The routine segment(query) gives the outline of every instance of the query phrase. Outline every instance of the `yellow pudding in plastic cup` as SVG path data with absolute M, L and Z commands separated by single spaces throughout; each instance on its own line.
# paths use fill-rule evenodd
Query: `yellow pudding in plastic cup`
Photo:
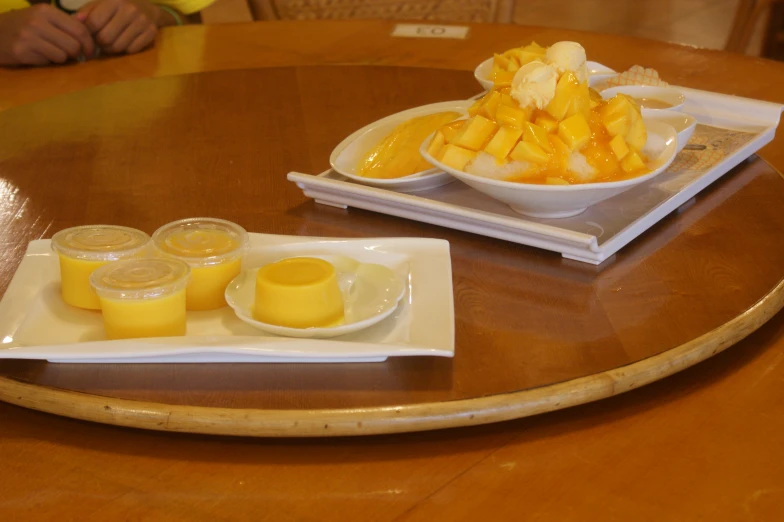
M 143 232 L 132 228 L 108 225 L 92 225 L 69 228 L 56 233 L 52 240 L 52 247 L 59 257 L 61 280 L 61 294 L 64 301 L 71 306 L 96 310 L 100 309 L 100 301 L 90 285 L 90 276 L 98 268 L 109 262 L 138 256 L 144 253 L 150 242 L 150 236 Z
M 334 266 L 328 262 L 317 258 L 300 257 L 286 259 L 263 266 L 257 271 L 253 316 L 256 320 L 269 324 L 293 328 L 331 327 L 341 323 L 344 317 L 343 300 Z
M 90 277 L 91 284 L 100 300 L 107 339 L 180 336 L 186 334 L 186 288 L 191 270 L 188 264 L 175 259 L 159 258 L 143 258 L 126 260 L 107 264 L 96 270 Z
M 225 220 L 208 218 L 190 218 L 167 224 L 157 230 L 153 235 L 152 240 L 156 249 L 165 256 L 178 259 L 187 263 L 191 269 L 191 281 L 187 289 L 187 310 L 212 310 L 226 306 L 225 291 L 229 283 L 240 273 L 242 261 L 248 244 L 248 233 L 240 226 Z

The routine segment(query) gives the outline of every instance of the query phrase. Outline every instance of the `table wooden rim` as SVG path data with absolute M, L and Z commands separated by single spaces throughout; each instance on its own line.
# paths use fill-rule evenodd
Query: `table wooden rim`
M 316 437 L 410 432 L 484 424 L 525 417 L 587 403 L 619 394 L 659 380 L 701 362 L 726 349 L 755 331 L 784 307 L 784 279 L 748 309 L 724 324 L 686 343 L 664 352 L 628 365 L 551 385 L 480 397 L 441 402 L 338 409 L 284 410 L 199 407 L 122 399 L 31 384 L 14 378 L 0 377 L 0 400 L 27 408 L 72 418 L 113 425 L 163 431 L 262 437 Z M 152 77 L 243 68 L 270 67 L 284 64 L 263 58 L 264 65 L 249 58 L 246 62 L 202 64 L 171 62 Z M 361 54 L 347 57 L 330 56 L 329 60 L 312 60 L 308 54 L 295 60 L 285 60 L 287 66 L 343 64 L 406 65 L 398 62 L 366 58 Z M 182 35 L 197 34 L 208 30 L 190 26 L 177 33 Z M 272 32 L 285 30 L 287 23 L 269 26 Z M 247 26 L 236 26 L 236 32 L 246 37 Z M 141 73 L 131 70 L 126 80 L 136 79 Z M 75 89 L 90 87 L 94 80 L 88 77 L 85 83 Z M 378 22 L 365 25 L 388 27 L 392 24 Z M 166 32 L 165 44 L 173 39 L 173 32 Z M 36 96 L 45 98 L 47 90 L 43 87 Z M 141 56 L 128 58 L 129 62 L 146 59 Z M 407 64 L 424 68 L 428 64 Z M 36 80 L 34 70 L 29 81 Z M 451 68 L 450 63 L 438 67 Z
M 675 348 L 626 366 L 556 384 L 509 393 L 444 402 L 362 408 L 303 410 L 249 409 L 184 406 L 121 399 L 29 384 L 15 379 L 0 377 L 0 400 L 22 407 L 86 421 L 159 431 L 257 437 L 325 437 L 371 435 L 410 432 L 479 425 L 526 417 L 600 400 L 632 390 L 667 377 L 720 353 L 754 332 L 784 307 L 784 279 L 772 290 L 744 312 L 719 327 Z

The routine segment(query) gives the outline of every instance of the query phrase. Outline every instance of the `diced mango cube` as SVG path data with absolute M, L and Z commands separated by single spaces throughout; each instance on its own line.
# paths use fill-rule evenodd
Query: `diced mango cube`
M 558 121 L 550 116 L 549 114 L 542 114 L 536 118 L 534 123 L 538 126 L 544 128 L 546 132 L 551 133 L 557 131 L 558 125 Z
M 543 56 L 546 54 L 546 48 L 541 46 L 535 42 L 530 42 L 532 43 L 522 48 L 526 51 Z
M 610 114 L 619 113 L 627 113 L 629 110 L 634 108 L 631 102 L 631 98 L 623 94 L 618 94 L 605 103 L 601 110 L 602 116 L 605 117 Z
M 500 105 L 506 106 L 508 107 L 519 108 L 519 105 L 509 93 L 505 93 L 501 92 Z
M 602 103 L 603 99 L 600 93 L 596 90 L 592 88 L 589 88 L 588 91 L 590 100 L 594 101 L 598 104 Z
M 624 112 L 616 112 L 603 116 L 603 123 L 610 136 L 625 136 L 628 134 L 631 124 L 631 120 L 629 114 Z
M 523 140 L 534 143 L 538 145 L 544 150 L 549 152 L 553 150 L 549 140 L 547 131 L 543 128 L 533 123 L 525 122 Z
M 470 116 L 475 116 L 476 114 L 480 114 L 490 119 L 494 119 L 495 111 L 501 99 L 501 95 L 497 90 L 492 89 L 481 98 L 475 102 L 467 109 Z
M 498 91 L 493 90 L 484 97 L 484 102 L 477 113 L 489 119 L 494 120 L 495 118 L 497 108 L 500 103 L 502 95 Z
M 638 152 L 634 150 L 630 150 L 628 154 L 624 158 L 621 162 L 621 167 L 624 172 L 631 174 L 644 170 L 646 166 L 644 162 Z
M 430 154 L 434 158 L 438 159 L 441 151 L 445 144 L 445 140 L 444 133 L 440 130 L 435 133 L 427 149 L 428 154 Z
M 632 123 L 628 132 L 625 138 L 627 143 L 633 148 L 639 151 L 644 148 L 644 147 L 647 142 L 647 132 L 642 117 L 637 117 Z
M 629 152 L 629 148 L 624 139 L 622 135 L 616 135 L 609 143 L 609 145 L 618 160 L 622 160 Z
M 510 62 L 506 70 L 510 72 L 516 72 L 520 67 L 519 63 L 515 60 L 510 60 Z
M 454 138 L 453 143 L 458 146 L 475 151 L 480 151 L 490 139 L 497 129 L 496 123 L 481 115 L 476 115 L 465 123 Z
M 572 152 L 570 148 L 556 135 L 551 134 L 547 136 L 553 149 L 554 155 L 561 163 L 565 165 L 570 157 Z
M 583 114 L 578 113 L 560 122 L 559 126 L 558 135 L 571 150 L 579 150 L 589 142 L 591 137 L 591 130 Z
M 611 136 L 623 135 L 628 143 L 629 141 L 629 132 L 637 120 L 641 120 L 641 115 L 638 107 L 630 97 L 622 94 L 618 94 L 605 104 L 600 110 L 603 124 Z M 639 125 L 637 125 L 637 139 L 638 141 L 640 132 Z
M 576 114 L 581 113 L 587 115 L 590 109 L 590 97 L 587 83 L 584 82 L 579 84 L 574 90 L 573 95 L 565 116 L 568 118 Z
M 532 52 L 524 48 L 520 48 L 511 50 L 511 55 L 515 57 L 521 66 L 536 60 L 540 60 L 543 55 L 536 52 Z
M 495 53 L 494 56 L 494 65 L 498 66 L 501 70 L 506 70 L 510 63 L 510 59 L 506 56 Z
M 507 86 L 511 85 L 515 72 L 513 71 L 500 70 L 496 70 L 493 74 L 492 80 L 493 80 L 495 86 Z
M 504 125 L 522 129 L 528 118 L 528 112 L 520 108 L 504 105 L 500 105 L 497 110 L 496 115 L 496 120 L 499 125 Z
M 472 117 L 476 115 L 479 111 L 481 107 L 484 103 L 484 97 L 475 101 L 467 110 L 468 114 Z
M 520 141 L 510 153 L 510 157 L 514 160 L 534 163 L 539 164 L 545 164 L 549 162 L 550 156 L 537 144 L 526 141 Z
M 570 183 L 566 180 L 562 178 L 558 177 L 549 177 L 549 176 L 545 178 L 545 184 L 552 185 L 570 185 Z
M 446 143 L 452 143 L 458 133 L 466 122 L 468 120 L 457 120 L 455 121 L 443 126 L 440 130 L 444 135 Z
M 449 167 L 462 171 L 468 163 L 476 157 L 477 152 L 465 149 L 452 144 L 449 144 L 444 147 L 440 162 Z
M 521 129 L 505 126 L 501 126 L 484 150 L 498 159 L 501 160 L 505 159 L 518 142 L 523 132 Z
M 580 83 L 572 72 L 567 72 L 562 75 L 557 84 L 554 97 L 550 102 L 545 109 L 555 119 L 559 121 L 565 118 L 575 96 L 579 96 L 578 91 L 580 87 Z

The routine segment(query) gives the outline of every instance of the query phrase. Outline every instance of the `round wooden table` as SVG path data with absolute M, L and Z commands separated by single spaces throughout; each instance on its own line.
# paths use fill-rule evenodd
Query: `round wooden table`
M 393 24 L 335 22 L 179 28 L 163 32 L 157 50 L 140 55 L 49 70 L 0 71 L 0 98 L 7 107 L 45 100 L 0 114 L 4 135 L 0 156 L 5 253 L 0 271 L 4 290 L 28 242 L 67 225 L 103 219 L 151 229 L 184 211 L 230 218 L 254 231 L 330 236 L 424 235 L 449 238 L 453 245 L 458 345 L 456 361 L 408 361 L 352 370 L 254 368 L 242 371 L 60 366 L 23 362 L 0 364 L 2 378 L 20 383 L 19 396 L 4 399 L 48 411 L 58 408 L 26 387 L 61 388 L 137 401 L 139 419 L 149 415 L 144 401 L 226 408 L 383 408 L 493 398 L 503 407 L 504 395 L 611 371 L 619 372 L 603 386 L 638 386 L 661 376 L 653 373 L 630 383 L 623 370 L 677 348 L 684 351 L 665 375 L 720 351 L 760 326 L 781 307 L 782 180 L 764 161 L 756 161 L 704 193 L 690 211 L 667 219 L 602 270 L 572 266 L 549 253 L 363 212 L 349 213 L 316 208 L 281 177 L 289 170 L 318 171 L 341 136 L 378 117 L 417 104 L 470 95 L 478 91 L 468 70 L 490 53 L 534 39 L 545 45 L 564 38 L 583 42 L 591 58 L 620 70 L 637 63 L 656 68 L 671 83 L 781 102 L 784 68 L 780 64 L 623 38 L 521 27 L 473 26 L 467 40 L 404 39 L 388 37 Z M 488 426 L 409 435 L 321 441 L 277 442 L 140 432 L 60 418 L 0 403 L 1 514 L 4 518 L 149 519 L 257 519 L 260 510 L 277 520 L 357 518 L 380 520 L 519 518 L 524 514 L 543 520 L 585 519 L 600 512 L 609 519 L 771 519 L 784 505 L 780 438 L 782 361 L 781 316 L 776 316 L 735 347 L 671 378 L 609 400 L 538 417 Z M 524 357 L 508 349 L 516 337 L 539 329 L 545 333 Z M 775 168 L 784 166 L 780 137 L 760 153 Z M 163 78 L 52 96 L 110 82 L 151 76 Z M 583 351 L 560 351 L 569 334 L 578 335 Z M 484 360 L 483 351 L 506 354 L 507 360 Z M 365 67 L 336 67 L 334 63 L 361 64 Z

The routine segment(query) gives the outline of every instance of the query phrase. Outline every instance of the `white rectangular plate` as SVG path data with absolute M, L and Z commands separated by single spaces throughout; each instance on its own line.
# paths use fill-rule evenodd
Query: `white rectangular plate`
M 367 362 L 382 361 L 391 356 L 454 356 L 454 313 L 449 244 L 442 240 L 407 238 L 358 239 L 336 239 L 250 234 L 250 251 L 245 261 L 246 266 L 258 266 L 282 257 L 336 253 L 352 257 L 361 262 L 382 264 L 394 270 L 408 281 L 406 294 L 394 314 L 378 324 L 356 333 L 328 340 L 290 339 L 263 333 L 240 321 L 229 307 L 209 312 L 187 312 L 187 336 L 179 337 L 110 341 L 105 340 L 100 312 L 77 309 L 64 304 L 59 293 L 59 260 L 51 250 L 49 240 L 32 241 L 0 304 L 0 358 L 43 359 L 55 362 L 103 363 L 290 362 Z
M 703 150 L 683 150 L 668 171 L 628 191 L 593 206 L 578 216 L 564 219 L 537 219 L 517 214 L 504 204 L 476 191 L 459 181 L 433 189 L 409 194 L 360 185 L 331 170 L 317 176 L 293 172 L 287 177 L 302 189 L 305 195 L 323 204 L 344 208 L 353 207 L 419 221 L 558 252 L 567 258 L 598 265 L 664 217 L 678 208 L 773 139 L 782 111 L 782 105 L 684 88 L 679 88 L 686 98 L 683 112 L 693 115 L 699 123 L 689 145 Z

